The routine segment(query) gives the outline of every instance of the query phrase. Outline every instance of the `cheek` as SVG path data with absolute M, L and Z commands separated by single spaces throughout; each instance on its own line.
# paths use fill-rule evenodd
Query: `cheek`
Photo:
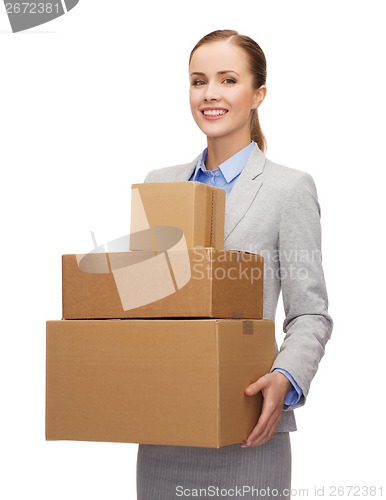
M 190 106 L 192 110 L 193 111 L 195 107 L 197 107 L 199 100 L 197 94 L 195 93 L 190 92 L 189 97 Z
M 253 99 L 252 98 L 251 93 L 249 90 L 245 89 L 232 96 L 232 102 L 235 108 L 237 108 L 241 110 L 239 111 L 246 109 L 251 109 L 253 103 Z
M 191 114 L 193 118 L 196 123 L 198 122 L 198 115 L 199 111 L 197 109 L 197 104 L 198 106 L 197 100 L 194 96 L 190 94 L 189 98 L 190 108 Z

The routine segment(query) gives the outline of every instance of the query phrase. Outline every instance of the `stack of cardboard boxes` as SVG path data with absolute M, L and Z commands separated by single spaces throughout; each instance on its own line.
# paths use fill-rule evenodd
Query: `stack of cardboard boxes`
M 274 322 L 263 320 L 263 258 L 259 255 L 223 249 L 225 206 L 225 191 L 199 183 L 177 182 L 132 185 L 131 229 L 128 251 L 114 251 L 114 242 L 104 254 L 95 251 L 85 255 L 64 255 L 62 259 L 63 281 L 63 320 L 47 322 L 46 436 L 48 440 L 82 440 L 213 447 L 219 447 L 239 443 L 246 438 L 256 423 L 262 404 L 261 396 L 249 397 L 244 395 L 245 387 L 270 370 L 274 357 Z

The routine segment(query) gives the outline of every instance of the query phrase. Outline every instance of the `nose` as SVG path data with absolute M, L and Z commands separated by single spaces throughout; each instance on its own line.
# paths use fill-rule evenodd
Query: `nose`
M 217 85 L 212 83 L 208 83 L 206 87 L 206 91 L 204 95 L 204 99 L 207 103 L 208 102 L 218 101 L 220 98 L 219 90 Z

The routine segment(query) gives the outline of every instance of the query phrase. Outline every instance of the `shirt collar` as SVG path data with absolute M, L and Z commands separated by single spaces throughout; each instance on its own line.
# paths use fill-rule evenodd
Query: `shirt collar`
M 244 148 L 236 153 L 221 164 L 218 167 L 228 184 L 236 177 L 240 174 L 244 167 L 252 150 L 254 147 L 255 143 L 252 141 L 249 145 Z M 207 158 L 208 149 L 207 151 L 207 147 L 201 154 L 197 161 L 194 173 L 192 179 L 194 182 L 196 179 L 200 168 L 204 173 L 208 171 L 205 166 L 205 162 Z

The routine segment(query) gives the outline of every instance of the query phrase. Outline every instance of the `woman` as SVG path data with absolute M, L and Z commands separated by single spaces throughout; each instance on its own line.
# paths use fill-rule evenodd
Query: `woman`
M 252 397 L 261 390 L 264 398 L 263 410 L 255 428 L 242 444 L 218 449 L 139 445 L 137 472 L 138 500 L 167 500 L 180 497 L 198 496 L 257 498 L 271 496 L 290 497 L 291 457 L 289 432 L 296 430 L 293 409 L 304 404 L 312 381 L 332 330 L 320 253 L 320 214 L 315 186 L 309 174 L 273 163 L 264 156 L 265 140 L 259 124 L 258 109 L 266 95 L 266 60 L 261 48 L 250 38 L 231 30 L 222 30 L 208 34 L 198 42 L 192 51 L 189 62 L 191 111 L 195 121 L 207 138 L 207 148 L 192 163 L 151 171 L 144 182 L 177 181 L 197 181 L 224 188 L 227 193 L 224 248 L 258 253 L 265 257 L 264 319 L 274 319 L 279 294 L 282 289 L 286 318 L 284 324 L 285 337 L 270 372 L 249 386 L 245 392 Z

